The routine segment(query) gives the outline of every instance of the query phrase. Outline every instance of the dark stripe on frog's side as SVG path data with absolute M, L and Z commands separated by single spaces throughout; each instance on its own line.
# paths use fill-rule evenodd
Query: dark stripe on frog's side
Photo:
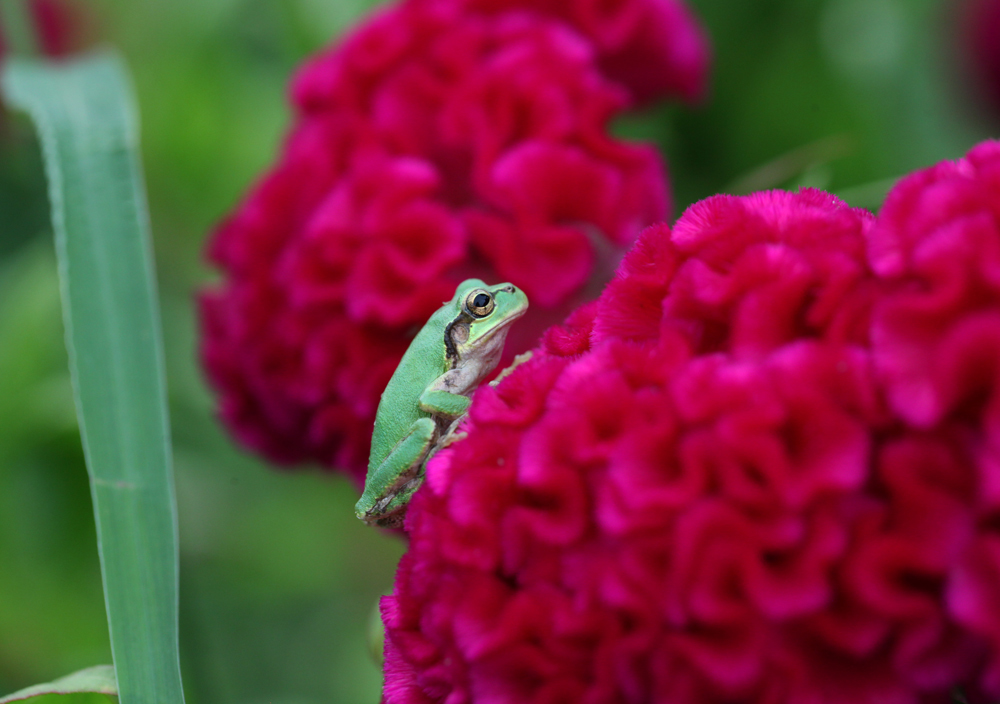
M 454 328 L 460 324 L 468 324 L 471 320 L 471 316 L 464 312 L 447 325 L 444 332 L 444 342 L 446 353 L 446 359 L 448 362 L 448 369 L 454 369 L 459 357 L 455 342 L 453 338 Z

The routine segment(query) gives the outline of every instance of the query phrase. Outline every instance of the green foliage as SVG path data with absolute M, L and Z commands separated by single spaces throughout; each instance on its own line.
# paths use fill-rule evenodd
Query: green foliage
M 144 188 L 138 158 L 138 132 L 132 99 L 125 74 L 117 58 L 105 55 L 60 65 L 9 58 L 3 72 L 4 96 L 31 114 L 41 134 L 55 231 L 70 369 L 93 497 L 109 627 L 120 697 L 124 703 L 151 701 L 182 702 L 177 639 L 177 552 L 176 517 L 159 317 L 156 305 Z
M 824 154 L 822 148 L 798 169 L 754 188 L 816 186 L 843 195 L 852 205 L 877 209 L 891 179 L 939 160 L 956 158 L 997 129 L 997 116 L 977 114 L 967 78 L 961 74 L 957 13 L 963 3 L 934 0 L 733 0 L 729 2 L 687 0 L 708 29 L 714 53 L 711 89 L 703 105 L 693 108 L 673 106 L 656 110 L 655 119 L 630 120 L 625 131 L 655 139 L 669 159 L 676 204 L 674 218 L 690 203 L 718 192 L 728 192 L 762 167 L 825 144 L 836 143 L 837 148 Z

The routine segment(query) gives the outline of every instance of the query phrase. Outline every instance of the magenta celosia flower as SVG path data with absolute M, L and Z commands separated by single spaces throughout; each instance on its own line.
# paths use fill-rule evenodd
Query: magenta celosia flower
M 989 690 L 1000 691 L 1000 475 L 1000 211 L 1000 142 L 987 142 L 976 147 L 961 161 L 944 163 L 916 173 L 901 181 L 888 195 L 871 243 L 873 267 L 893 286 L 874 309 L 873 344 L 876 362 L 895 413 L 914 426 L 932 431 L 941 426 L 953 426 L 972 476 L 962 479 L 974 492 L 966 507 L 971 530 L 979 530 L 971 546 L 963 546 L 960 565 L 949 584 L 949 603 L 966 627 L 989 638 L 994 645 Z
M 995 396 L 1000 359 L 1000 145 L 991 141 L 972 150 L 964 160 L 943 163 L 916 173 L 901 181 L 888 195 L 871 242 L 873 267 L 895 286 L 880 304 L 874 330 L 875 348 L 897 412 L 920 427 L 934 425 L 971 402 L 970 410 L 978 414 L 1000 402 Z
M 221 286 L 202 296 L 203 362 L 221 396 L 221 414 L 242 441 L 278 461 L 314 460 L 363 475 L 375 409 L 381 392 L 414 332 L 466 276 L 515 281 L 529 294 L 533 307 L 510 345 L 525 347 L 588 294 L 588 284 L 609 275 L 615 259 L 645 225 L 663 218 L 669 207 L 664 165 L 652 147 L 627 143 L 609 135 L 609 120 L 639 100 L 671 92 L 692 96 L 703 86 L 707 52 L 699 29 L 676 0 L 625 0 L 605 9 L 584 1 L 534 8 L 531 3 L 476 3 L 414 0 L 382 9 L 339 45 L 313 59 L 297 76 L 292 93 L 298 117 L 278 162 L 216 233 L 210 248 L 211 259 L 225 272 Z M 605 13 L 614 26 L 598 21 Z
M 604 74 L 625 86 L 639 102 L 665 94 L 678 94 L 690 99 L 699 98 L 705 89 L 708 64 L 707 43 L 688 7 L 677 0 L 646 0 L 639 2 L 624 0 L 501 0 L 416 0 L 422 2 L 452 6 L 457 3 L 468 9 L 489 14 L 519 9 L 557 18 L 569 24 L 592 42 L 599 66 Z M 662 67 L 672 67 L 668 72 Z
M 87 31 L 87 19 L 79 7 L 60 0 L 33 0 L 28 4 L 35 23 L 41 50 L 48 56 L 63 56 L 81 48 L 81 42 Z
M 969 209 L 943 209 L 927 175 L 903 182 L 889 199 L 884 222 L 818 191 L 714 197 L 689 208 L 672 230 L 663 225 L 646 229 L 599 300 L 580 309 L 498 387 L 477 391 L 465 429 L 469 436 L 435 456 L 408 512 L 409 551 L 400 564 L 394 595 L 382 601 L 387 632 L 385 697 L 388 703 L 473 702 L 618 702 L 828 704 L 947 702 L 956 684 L 975 702 L 1000 696 L 996 653 L 1000 653 L 1000 520 L 988 497 L 998 475 L 976 456 L 987 433 L 958 411 L 916 424 L 892 402 L 893 376 L 883 377 L 888 344 L 921 346 L 927 321 L 902 319 L 902 311 L 933 316 L 934 343 L 947 344 L 945 332 L 1000 301 L 962 299 L 931 264 L 926 282 L 903 270 L 901 252 L 921 249 L 951 275 L 964 266 L 970 287 L 990 265 L 930 243 L 943 220 Z M 988 145 L 951 169 L 989 189 L 985 164 L 999 147 Z M 978 233 L 974 220 L 954 225 Z M 931 198 L 920 211 L 918 188 Z
M 87 32 L 87 19 L 78 6 L 61 0 L 29 0 L 26 5 L 28 19 L 32 22 L 36 41 L 40 52 L 48 56 L 63 56 L 81 48 L 84 39 Z M 0 21 L 0 56 L 6 51 L 7 41 L 4 36 L 4 28 Z
M 958 11 L 957 34 L 955 38 L 961 67 L 970 80 L 966 80 L 974 96 L 996 116 L 1000 106 L 1000 0 L 965 0 L 953 6 Z

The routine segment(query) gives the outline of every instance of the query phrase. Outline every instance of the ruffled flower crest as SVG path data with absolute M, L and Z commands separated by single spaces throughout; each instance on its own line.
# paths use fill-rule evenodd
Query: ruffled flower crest
M 972 701 L 1000 696 L 999 530 L 992 494 L 998 472 L 988 460 L 988 401 L 941 390 L 935 416 L 900 401 L 911 376 L 937 378 L 931 365 L 897 376 L 889 360 L 921 361 L 927 344 L 947 344 L 949 335 L 996 305 L 982 295 L 996 238 L 980 234 L 989 206 L 994 145 L 973 150 L 966 161 L 917 174 L 896 186 L 880 219 L 817 191 L 713 197 L 690 208 L 672 229 L 658 225 L 644 232 L 601 297 L 546 334 L 535 355 L 497 386 L 477 392 L 466 428 L 469 438 L 436 455 L 409 512 L 410 550 L 400 565 L 394 595 L 382 601 L 386 627 L 386 698 L 389 703 L 489 701 L 943 703 L 957 684 Z M 985 256 L 957 258 L 948 245 L 972 252 L 951 229 L 980 240 Z M 918 287 L 909 279 L 925 271 L 906 262 L 925 245 L 927 279 Z M 993 376 L 985 375 L 975 388 L 990 390 Z M 951 282 L 938 295 L 930 281 Z
M 381 9 L 338 45 L 308 61 L 291 87 L 297 119 L 278 161 L 215 234 L 208 254 L 225 275 L 220 286 L 202 294 L 203 360 L 211 382 L 220 392 L 220 413 L 241 441 L 279 462 L 315 460 L 362 478 L 377 398 L 415 331 L 466 276 L 516 281 L 533 303 L 511 342 L 533 344 L 541 330 L 583 299 L 591 279 L 609 273 L 610 265 L 645 225 L 663 219 L 670 208 L 665 167 L 651 146 L 628 143 L 610 136 L 609 121 L 641 101 L 670 94 L 694 97 L 704 85 L 708 54 L 704 37 L 687 10 L 674 0 L 546 3 L 412 0 Z

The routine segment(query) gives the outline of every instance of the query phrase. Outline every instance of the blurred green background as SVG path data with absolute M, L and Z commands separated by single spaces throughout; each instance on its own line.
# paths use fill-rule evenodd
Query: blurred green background
M 213 418 L 213 402 L 197 367 L 193 291 L 214 279 L 200 254 L 207 234 L 273 158 L 290 118 L 285 98 L 288 77 L 303 59 L 341 34 L 376 2 L 369 0 L 150 0 L 140 3 L 81 2 L 92 39 L 119 47 L 133 71 L 143 127 L 143 145 L 164 321 L 180 517 L 182 666 L 190 704 L 345 702 L 377 702 L 381 675 L 367 654 L 365 627 L 378 595 L 389 589 L 402 541 L 366 528 L 353 517 L 354 489 L 346 480 L 314 471 L 278 472 L 235 448 Z M 852 204 L 876 209 L 894 177 L 940 160 L 957 157 L 996 129 L 995 117 L 975 109 L 960 67 L 956 0 L 700 0 L 691 2 L 710 34 L 715 57 L 710 95 L 697 109 L 669 104 L 622 120 L 616 130 L 658 144 L 669 161 L 677 216 L 687 204 L 715 193 L 812 184 L 840 194 Z M 66 369 L 52 241 L 37 144 L 26 120 L 9 114 L 0 120 L 0 694 L 110 659 L 90 499 Z

